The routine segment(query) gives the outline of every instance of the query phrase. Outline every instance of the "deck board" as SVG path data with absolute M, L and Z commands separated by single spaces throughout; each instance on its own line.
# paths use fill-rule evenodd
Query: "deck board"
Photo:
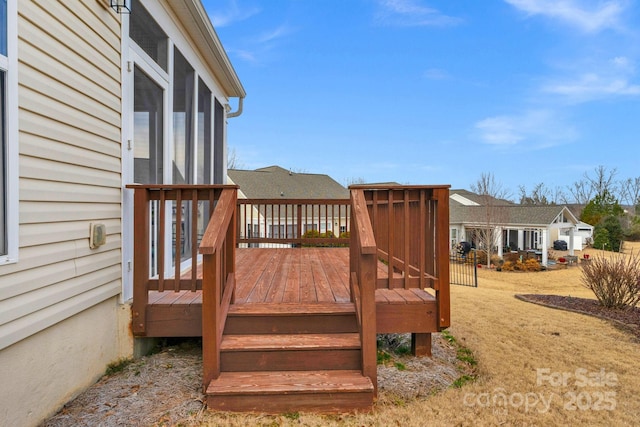
M 281 304 L 284 308 L 288 307 L 343 303 L 350 303 L 349 284 L 349 248 L 238 248 L 236 258 L 236 284 L 235 305 L 254 304 Z M 149 291 L 148 307 L 151 321 L 158 324 L 152 328 L 151 336 L 198 336 L 201 332 L 201 316 L 202 292 L 164 290 L 166 291 Z M 398 323 L 398 319 L 406 317 L 393 310 L 423 310 L 419 306 L 425 304 L 435 306 L 435 298 L 424 290 L 395 288 L 397 289 L 377 289 L 375 298 L 378 309 L 378 328 L 385 323 L 390 323 L 392 330 Z M 387 270 L 383 264 L 378 264 L 378 275 L 386 274 Z M 182 320 L 167 330 L 169 322 L 175 322 L 179 316 Z M 430 322 L 421 329 L 432 328 Z M 201 267 L 197 266 L 199 277 L 201 276 Z M 189 275 L 185 271 L 182 276 Z M 416 311 L 415 316 L 421 315 Z
M 299 248 L 295 249 L 279 248 L 239 248 L 236 254 L 236 303 L 308 303 L 349 302 L 349 248 Z M 166 291 L 149 291 L 149 304 L 171 305 L 176 304 L 200 304 L 202 300 L 201 292 L 164 290 Z M 198 266 L 198 273 L 201 277 L 201 266 Z M 186 271 L 182 277 L 190 274 Z

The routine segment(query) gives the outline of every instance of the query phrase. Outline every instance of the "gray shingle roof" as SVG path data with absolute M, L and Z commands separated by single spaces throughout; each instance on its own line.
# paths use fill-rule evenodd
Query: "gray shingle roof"
M 450 189 L 450 196 L 456 194 L 461 196 L 481 205 L 484 204 L 488 197 L 493 200 L 493 205 L 514 205 L 513 203 L 507 200 L 495 198 L 488 196 L 482 196 L 467 190 L 461 189 Z M 452 199 L 451 204 L 461 205 L 462 204 Z
M 344 187 L 327 175 L 291 172 L 279 166 L 272 166 L 253 170 L 242 170 L 232 169 L 228 170 L 228 175 L 231 180 L 240 187 L 240 191 L 248 198 L 254 199 L 273 198 L 304 199 L 349 199 L 349 191 Z
M 519 205 L 497 199 L 495 199 L 496 203 L 490 208 L 491 222 L 493 224 L 517 226 L 541 226 L 545 227 L 549 225 L 563 212 L 566 218 L 573 223 L 577 223 L 577 219 L 566 206 L 562 205 L 535 206 L 525 205 Z M 450 208 L 450 224 L 487 224 L 487 208 L 484 206 L 466 206 L 451 199 Z M 459 194 L 468 199 L 480 204 L 484 203 L 482 197 L 466 190 L 451 190 L 451 194 Z

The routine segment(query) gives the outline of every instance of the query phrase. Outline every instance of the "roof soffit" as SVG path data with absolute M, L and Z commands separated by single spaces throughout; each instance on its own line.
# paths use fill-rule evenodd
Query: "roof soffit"
M 228 97 L 245 97 L 246 93 L 242 84 L 234 69 L 200 0 L 187 0 L 177 1 L 173 0 L 165 2 L 174 12 L 181 22 L 191 38 L 193 39 L 203 55 L 207 64 L 213 71 L 215 76 Z

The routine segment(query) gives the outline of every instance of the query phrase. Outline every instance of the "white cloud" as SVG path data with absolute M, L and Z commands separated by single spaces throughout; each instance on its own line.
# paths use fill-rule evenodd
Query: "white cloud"
M 261 9 L 254 7 L 240 8 L 236 0 L 232 0 L 228 2 L 227 7 L 223 10 L 215 10 L 208 12 L 214 27 L 219 28 L 231 25 L 233 23 L 247 19 L 259 13 Z
M 593 73 L 585 73 L 578 78 L 565 82 L 550 84 L 542 88 L 547 92 L 566 96 L 577 102 L 590 100 L 614 96 L 636 96 L 640 95 L 640 85 L 630 83 L 628 79 L 624 77 L 608 77 Z
M 442 80 L 449 79 L 451 76 L 444 70 L 436 68 L 431 68 L 426 70 L 423 74 L 425 78 L 432 80 Z
M 267 43 L 279 39 L 288 35 L 293 32 L 287 25 L 282 25 L 274 29 L 266 32 L 265 32 L 258 37 L 257 42 L 262 43 Z
M 505 115 L 489 117 L 479 121 L 474 125 L 482 142 L 497 147 L 510 147 L 518 145 L 530 148 L 543 148 L 557 145 L 575 140 L 577 133 L 571 126 L 566 124 L 554 112 L 547 110 L 532 110 L 519 115 Z
M 621 27 L 621 18 L 625 11 L 626 2 L 622 0 L 611 0 L 597 3 L 595 7 L 588 7 L 585 1 L 575 0 L 504 0 L 509 4 L 518 9 L 530 15 L 540 15 L 559 20 L 578 28 L 586 32 L 597 32 L 604 29 L 617 29 Z
M 455 25 L 461 22 L 460 18 L 453 17 L 443 14 L 437 10 L 423 5 L 420 0 L 378 0 L 378 11 L 376 15 L 376 22 L 381 25 L 392 26 L 444 26 Z

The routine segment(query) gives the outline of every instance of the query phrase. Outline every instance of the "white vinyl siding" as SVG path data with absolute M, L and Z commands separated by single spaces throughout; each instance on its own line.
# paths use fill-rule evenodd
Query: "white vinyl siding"
M 99 1 L 53 2 L 49 0 L 18 1 L 18 22 L 19 178 L 18 240 L 20 257 L 17 263 L 0 266 L 0 350 L 118 294 L 121 289 L 121 98 L 120 17 Z M 92 222 L 105 223 L 107 230 L 107 244 L 96 249 L 89 249 L 89 227 Z

